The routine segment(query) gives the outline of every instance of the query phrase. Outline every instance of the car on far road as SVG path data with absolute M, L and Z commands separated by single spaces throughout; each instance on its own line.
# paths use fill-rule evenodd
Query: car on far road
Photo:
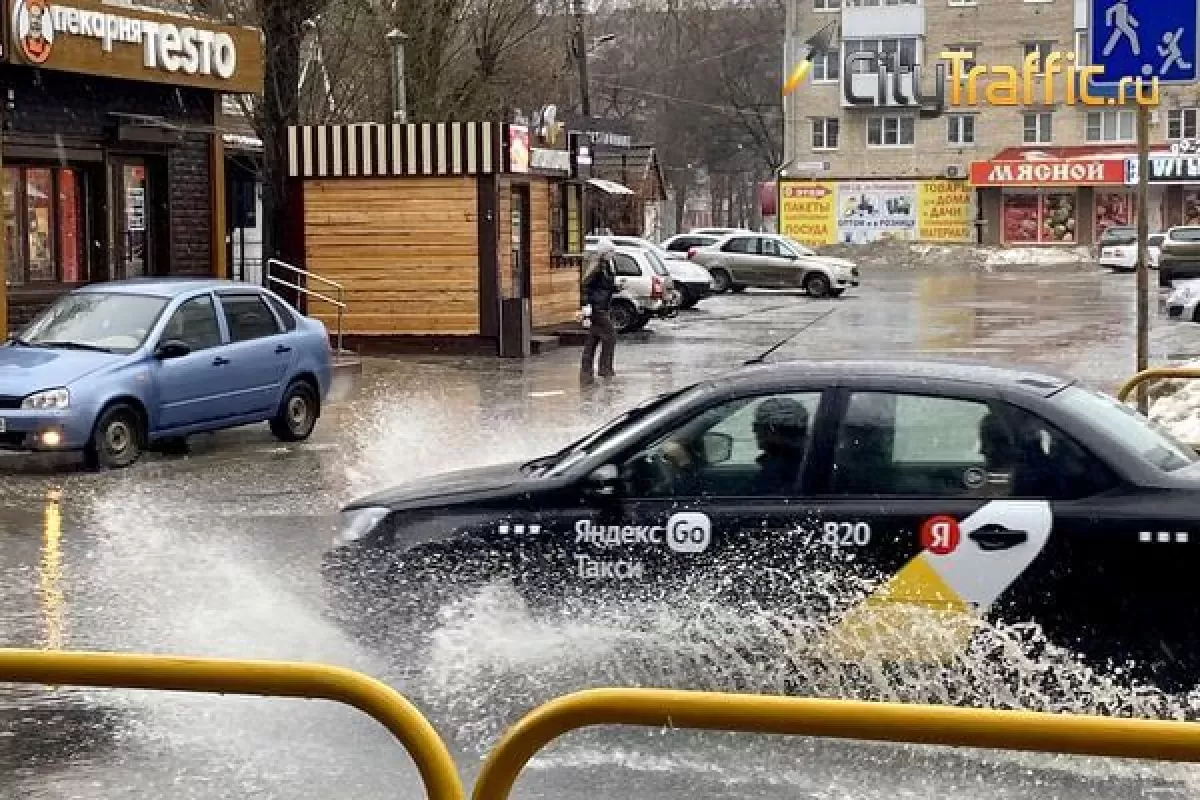
M 24 451 L 81 451 L 89 467 L 122 468 L 134 464 L 147 447 L 200 433 L 267 421 L 279 440 L 302 441 L 312 434 L 331 385 L 333 356 L 326 328 L 320 321 L 301 316 L 273 292 L 249 284 L 201 279 L 140 279 L 91 285 L 66 294 L 0 348 L 0 448 Z
M 681 299 L 665 264 L 654 252 L 640 247 L 618 247 L 613 257 L 617 280 L 623 284 L 621 291 L 613 298 L 610 314 L 614 326 L 618 333 L 629 333 L 641 330 L 654 318 L 668 318 L 677 315 Z M 594 252 L 601 240 L 597 238 L 594 243 L 586 243 L 587 252 Z
M 669 272 L 675 287 L 680 293 L 680 308 L 692 309 L 699 301 L 712 294 L 712 276 L 706 269 L 689 261 L 673 258 L 657 244 L 647 239 L 627 236 L 589 236 L 586 243 L 590 246 L 597 246 L 601 240 L 611 241 L 616 247 L 637 247 L 653 252 L 665 266 Z
M 1138 252 L 1137 229 L 1132 227 L 1132 234 L 1126 226 L 1121 226 L 1107 229 L 1099 241 L 1099 266 L 1109 268 L 1115 271 L 1130 271 L 1136 269 Z M 1148 255 L 1148 267 L 1158 269 L 1161 247 L 1166 237 L 1166 233 L 1160 232 L 1150 234 L 1147 239 Z
M 849 662 L 878 658 L 890 662 L 946 665 L 978 646 L 982 620 L 1016 631 L 1035 625 L 1047 641 L 1030 640 L 1040 653 L 1051 644 L 1121 681 L 1147 678 L 1170 692 L 1192 689 L 1200 676 L 1200 590 L 1193 553 L 1200 545 L 1200 457 L 1136 410 L 1069 379 L 1022 370 L 929 361 L 805 361 L 752 366 L 653 398 L 554 454 L 427 478 L 356 499 L 343 508 L 341 533 L 324 564 L 339 612 L 361 619 L 370 634 L 388 626 L 409 637 L 424 633 L 440 607 L 491 583 L 513 588 L 534 613 L 579 613 L 597 603 L 630 610 L 655 601 L 689 613 L 692 594 L 731 609 L 786 614 L 799 647 Z
M 1200 277 L 1200 226 L 1178 226 L 1169 229 L 1160 249 L 1159 262 L 1159 287 L 1170 287 L 1174 281 Z
M 1176 282 L 1168 296 L 1165 305 L 1168 318 L 1200 323 L 1200 279 L 1193 279 Z
M 687 233 L 674 235 L 663 241 L 660 246 L 665 251 L 674 259 L 686 259 L 689 252 L 697 248 L 711 245 L 719 241 L 721 235 L 711 234 L 703 234 Z
M 723 237 L 711 245 L 695 249 L 689 253 L 689 260 L 706 267 L 713 276 L 714 291 L 719 294 L 728 291 L 740 292 L 749 287 L 781 289 L 788 288 L 803 288 L 813 297 L 838 297 L 848 289 L 859 285 L 859 271 L 854 262 L 819 255 L 814 251 L 784 236 L 773 234 L 737 233 Z

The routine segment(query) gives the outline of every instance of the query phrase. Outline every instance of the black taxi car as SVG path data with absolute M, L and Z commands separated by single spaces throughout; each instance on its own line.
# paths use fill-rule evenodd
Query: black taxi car
M 343 510 L 343 529 L 326 560 L 327 578 L 343 589 L 429 611 L 457 581 L 510 580 L 534 605 L 551 604 L 571 592 L 615 597 L 677 592 L 703 581 L 737 595 L 786 604 L 794 597 L 788 583 L 816 570 L 836 570 L 886 586 L 907 575 L 932 597 L 967 614 L 1039 624 L 1049 640 L 1098 665 L 1126 664 L 1164 685 L 1191 686 L 1200 667 L 1200 589 L 1196 554 L 1200 544 L 1200 466 L 1196 452 L 1123 403 L 1066 379 L 1023 371 L 947 363 L 850 361 L 761 364 L 652 399 L 557 453 L 540 459 L 442 475 L 357 500 Z

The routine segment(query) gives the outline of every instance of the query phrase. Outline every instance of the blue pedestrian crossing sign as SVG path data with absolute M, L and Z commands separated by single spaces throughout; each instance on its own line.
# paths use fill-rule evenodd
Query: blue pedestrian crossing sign
M 1197 68 L 1200 57 L 1200 26 L 1198 22 L 1200 0 L 1091 0 L 1090 29 L 1090 64 L 1105 67 L 1105 75 L 1093 77 L 1092 82 L 1099 86 L 1115 86 L 1123 78 L 1141 78 L 1147 82 L 1156 76 L 1163 85 L 1195 83 L 1200 75 Z

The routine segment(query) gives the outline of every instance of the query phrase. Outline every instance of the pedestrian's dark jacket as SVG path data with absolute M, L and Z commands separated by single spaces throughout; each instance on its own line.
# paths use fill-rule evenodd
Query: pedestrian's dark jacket
M 607 311 L 611 307 L 613 295 L 618 292 L 613 263 L 609 257 L 601 257 L 596 265 L 585 277 L 583 285 L 585 301 L 591 306 L 594 311 Z

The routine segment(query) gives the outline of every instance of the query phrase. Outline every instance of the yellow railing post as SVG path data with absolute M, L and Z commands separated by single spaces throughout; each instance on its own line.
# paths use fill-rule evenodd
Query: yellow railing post
M 1200 762 L 1200 723 L 1139 720 L 931 706 L 646 689 L 596 689 L 561 697 L 532 711 L 509 730 L 487 758 L 474 787 L 473 800 L 506 800 L 523 767 L 541 748 L 563 734 L 581 728 L 600 725 L 628 725 L 770 734 L 787 734 L 862 740 L 1178 761 Z
M 443 740 L 424 716 L 408 700 L 386 684 L 348 669 L 308 663 L 233 660 L 110 653 L 64 652 L 0 649 L 0 682 L 196 692 L 330 700 L 355 707 L 385 725 L 413 757 L 430 800 L 464 800 L 464 790 L 454 762 Z
M 1133 391 L 1143 384 L 1156 380 L 1169 379 L 1200 379 L 1200 368 L 1176 368 L 1165 367 L 1146 370 L 1137 374 L 1124 383 L 1119 390 L 1118 398 L 1122 403 L 1126 402 Z

